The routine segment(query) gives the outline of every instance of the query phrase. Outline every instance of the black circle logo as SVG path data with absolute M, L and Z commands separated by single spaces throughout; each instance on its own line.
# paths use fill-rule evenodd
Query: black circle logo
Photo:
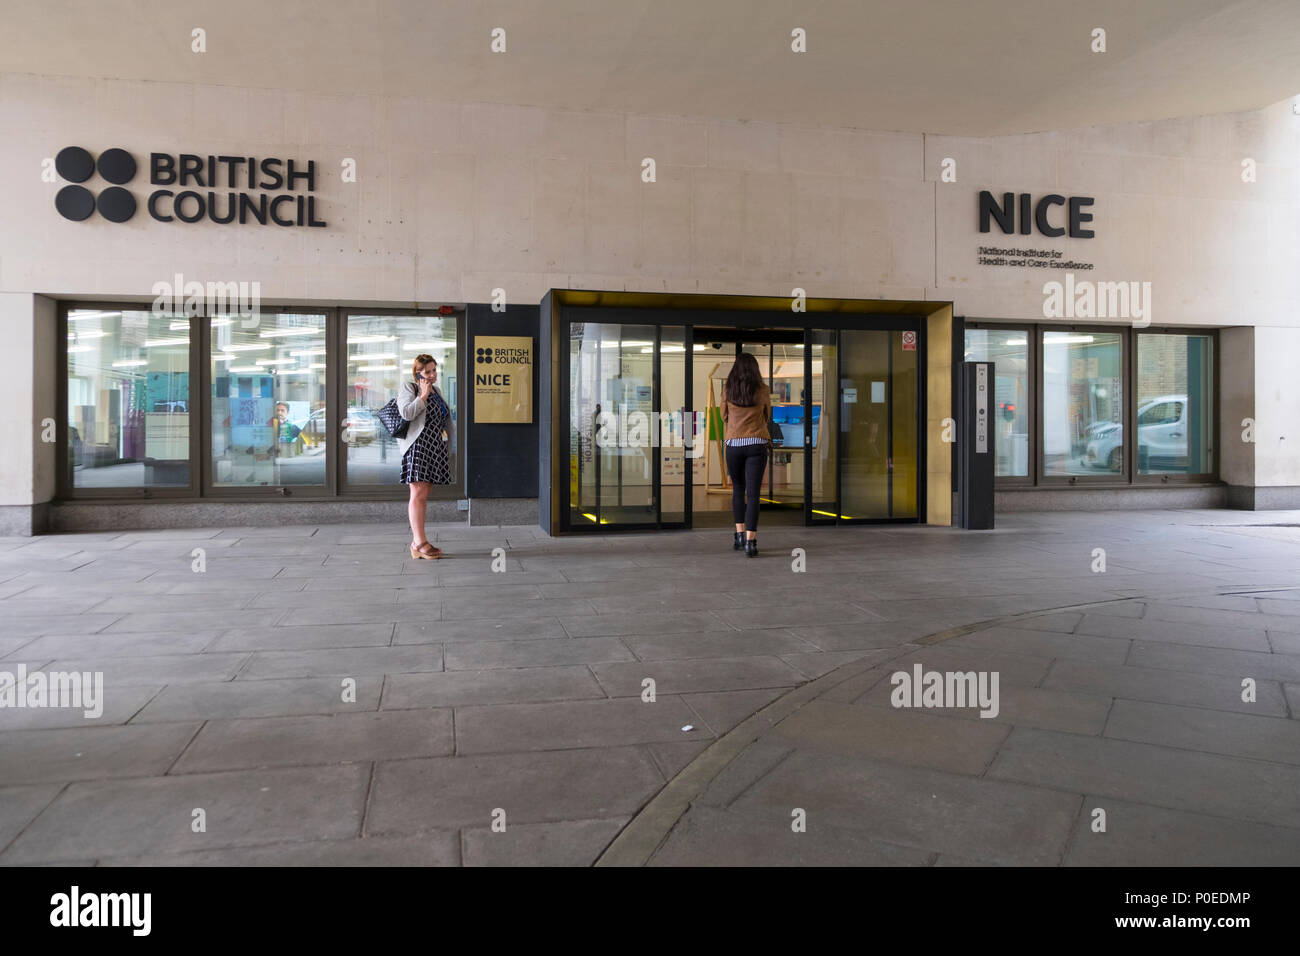
M 101 154 L 98 160 L 98 169 L 101 177 L 113 184 L 120 185 L 127 183 L 136 175 L 137 167 L 134 158 L 124 150 L 117 148 L 112 148 Z
M 134 196 L 126 190 L 117 186 L 103 190 L 98 199 L 98 208 L 101 214 L 110 221 L 118 223 L 125 222 L 132 218 L 136 210 L 136 202 Z
M 493 350 L 490 348 L 478 348 L 476 351 L 476 363 L 481 364 L 491 364 L 493 361 Z
M 57 193 L 55 201 L 57 210 L 67 219 L 75 221 L 81 221 L 87 219 L 95 210 L 95 197 L 88 189 L 79 185 L 69 185 L 64 187 Z
M 56 194 L 55 203 L 57 211 L 68 220 L 82 221 L 90 217 L 97 207 L 106 220 L 117 223 L 126 222 L 134 216 L 137 206 L 135 197 L 120 185 L 130 181 L 136 175 L 137 165 L 132 155 L 120 148 L 107 149 L 100 156 L 97 163 L 88 151 L 80 147 L 71 146 L 61 149 L 54 160 L 57 174 L 73 183 L 84 183 L 92 177 L 97 167 L 101 177 L 114 185 L 104 190 L 97 199 L 92 190 L 80 185 L 65 186 Z
M 81 147 L 70 146 L 60 150 L 55 159 L 56 170 L 60 176 L 72 183 L 83 183 L 93 175 L 95 167 L 95 163 L 89 152 Z

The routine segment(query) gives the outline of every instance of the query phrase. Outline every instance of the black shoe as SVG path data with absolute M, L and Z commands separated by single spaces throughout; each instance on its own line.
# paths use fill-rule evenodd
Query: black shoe
M 746 539 L 744 548 L 746 555 L 751 558 L 758 556 L 758 548 L 756 539 Z
M 744 545 L 744 536 L 743 532 L 734 532 L 734 542 L 733 549 L 738 551 L 743 549 Z

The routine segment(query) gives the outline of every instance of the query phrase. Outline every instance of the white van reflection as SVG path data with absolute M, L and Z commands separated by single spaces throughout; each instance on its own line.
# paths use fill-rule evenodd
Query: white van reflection
M 1189 468 L 1187 436 L 1187 394 L 1158 396 L 1141 403 L 1137 413 L 1139 462 L 1151 471 L 1185 471 Z M 1123 427 L 1120 423 L 1103 422 L 1092 425 L 1083 461 L 1088 466 L 1118 473 L 1122 465 Z

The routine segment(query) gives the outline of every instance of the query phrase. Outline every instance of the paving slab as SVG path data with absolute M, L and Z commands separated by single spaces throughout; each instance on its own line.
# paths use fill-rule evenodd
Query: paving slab
M 165 724 L 113 726 L 16 731 L 0 734 L 0 765 L 5 768 L 6 784 L 83 781 L 119 777 L 145 777 L 165 775 L 202 725 L 196 721 Z
M 1130 700 L 1116 700 L 1106 724 L 1104 736 L 1170 747 L 1300 765 L 1300 721 L 1282 718 Z
M 402 674 L 388 678 L 383 701 L 384 710 L 568 700 L 607 697 L 587 666 L 556 666 L 472 671 L 451 671 L 434 674 Z
M 765 738 L 778 745 L 797 743 L 800 749 L 888 760 L 912 766 L 920 766 L 975 775 L 983 773 L 1010 731 L 1009 727 L 986 720 L 967 720 L 909 709 L 867 708 L 827 701 L 812 701 L 777 725 Z
M 560 640 L 457 642 L 443 645 L 446 670 L 473 670 L 563 665 L 583 663 L 587 664 L 635 660 L 637 656 L 618 638 L 567 638 Z
M 1193 706 L 1255 714 L 1286 716 L 1287 710 L 1280 683 L 1264 680 L 1257 681 L 1255 701 L 1243 701 L 1243 686 L 1235 675 L 1226 676 L 1133 666 L 1102 664 L 1088 661 L 1058 660 L 1052 663 L 1050 672 L 1041 683 L 1042 688 L 1063 690 L 1076 693 Z
M 777 657 L 752 656 L 741 658 L 702 658 L 683 660 L 661 660 L 620 663 L 592 664 L 591 670 L 605 692 L 612 697 L 640 696 L 646 679 L 654 680 L 656 692 L 661 695 L 794 686 L 803 682 L 803 676 Z
M 999 688 L 998 713 L 991 717 L 982 717 L 979 708 L 965 707 L 933 708 L 925 711 L 936 715 L 999 724 L 1030 727 L 1091 735 L 1101 735 L 1113 705 L 1112 698 L 1043 688 L 1009 685 Z M 870 689 L 851 699 L 853 705 L 892 708 L 891 696 L 896 687 L 885 679 L 876 682 Z M 843 700 L 843 694 L 834 699 Z
M 172 773 L 196 773 L 260 767 L 343 763 L 450 755 L 454 750 L 453 717 L 449 709 L 411 711 L 374 712 L 297 717 L 273 717 L 207 721 L 172 768 Z
M 317 676 L 352 677 L 421 672 L 437 672 L 443 669 L 442 645 L 412 645 L 404 647 L 381 646 L 350 648 L 328 648 L 294 651 L 260 651 L 244 656 L 248 663 L 238 673 L 239 680 L 252 680 Z
M 786 687 L 772 687 L 755 690 L 740 690 L 725 692 L 684 694 L 682 698 L 707 726 L 716 734 L 725 733 L 750 716 L 785 694 Z
M 809 828 L 823 824 L 853 830 L 880 841 L 937 853 L 945 852 L 1024 865 L 1058 865 L 1080 805 L 1081 795 L 1026 785 L 980 779 L 934 770 L 799 750 L 734 802 L 733 807 L 750 816 L 759 811 L 781 811 L 787 821 L 794 807 L 806 810 Z
M 501 620 L 491 619 L 457 622 L 403 622 L 397 624 L 393 639 L 394 644 L 414 644 L 439 642 L 446 644 L 480 641 L 533 641 L 541 639 L 558 639 L 570 636 L 557 617 L 527 620 Z
M 9 845 L 31 821 L 35 819 L 61 792 L 65 783 L 36 785 L 0 787 L 0 852 Z M 0 862 L 4 856 L 0 854 Z
M 729 867 L 756 866 L 928 866 L 937 855 L 929 850 L 890 844 L 874 839 L 859 831 L 818 822 L 799 832 L 793 830 L 793 817 L 775 810 L 765 813 L 724 813 L 707 806 L 695 806 L 685 815 L 649 862 L 651 866 L 698 865 L 700 860 L 710 860 L 710 865 Z
M 461 834 L 463 861 L 465 866 L 586 866 L 604 850 L 625 824 L 627 817 L 507 826 L 503 832 L 485 828 L 466 828 Z
M 295 768 L 157 777 L 69 784 L 0 857 L 6 863 L 27 863 L 136 855 L 283 842 L 290 838 L 341 839 L 358 835 L 371 767 L 363 764 L 331 767 Z M 195 809 L 203 810 L 204 832 L 195 832 Z
M 219 683 L 194 683 L 168 686 L 148 703 L 134 719 L 135 723 L 163 721 L 342 713 L 378 710 L 383 680 L 377 677 L 356 678 L 355 700 L 344 700 L 345 690 L 341 680 L 332 678 L 305 678 L 238 681 Z
M 1071 792 L 1085 793 L 1262 823 L 1300 828 L 1300 803 L 1295 796 L 1300 790 L 1300 767 L 1104 738 L 1089 737 L 1025 728 L 1015 728 L 988 771 L 987 778 L 1037 784 Z
M 627 746 L 633 744 L 678 742 L 688 735 L 710 738 L 714 735 L 701 726 L 686 732 L 683 728 L 696 722 L 692 710 L 682 701 L 674 697 L 660 697 L 653 702 L 630 698 L 526 704 L 458 707 L 456 711 L 456 750 L 462 754 Z
M 366 823 L 366 835 L 422 832 L 436 823 L 461 828 L 492 827 L 494 809 L 504 810 L 506 827 L 516 824 L 601 819 L 627 819 L 664 783 L 650 756 L 635 748 L 599 748 L 546 753 L 476 755 L 384 762 L 376 766 Z
M 1189 867 L 1212 867 L 1295 866 L 1300 856 L 1300 830 L 1129 802 L 1093 795 L 1084 796 L 1084 810 L 1074 832 L 1063 864 L 1068 866 Z M 1106 809 L 1106 833 L 1092 832 L 1092 807 Z

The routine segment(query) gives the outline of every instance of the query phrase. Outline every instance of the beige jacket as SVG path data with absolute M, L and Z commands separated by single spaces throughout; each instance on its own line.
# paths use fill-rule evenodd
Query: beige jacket
M 770 392 L 766 385 L 761 385 L 755 397 L 756 404 L 752 406 L 743 406 L 732 404 L 724 397 L 721 404 L 721 412 L 725 427 L 724 439 L 754 437 L 762 437 L 770 443 L 770 433 L 768 425 L 772 415 L 771 407 Z

